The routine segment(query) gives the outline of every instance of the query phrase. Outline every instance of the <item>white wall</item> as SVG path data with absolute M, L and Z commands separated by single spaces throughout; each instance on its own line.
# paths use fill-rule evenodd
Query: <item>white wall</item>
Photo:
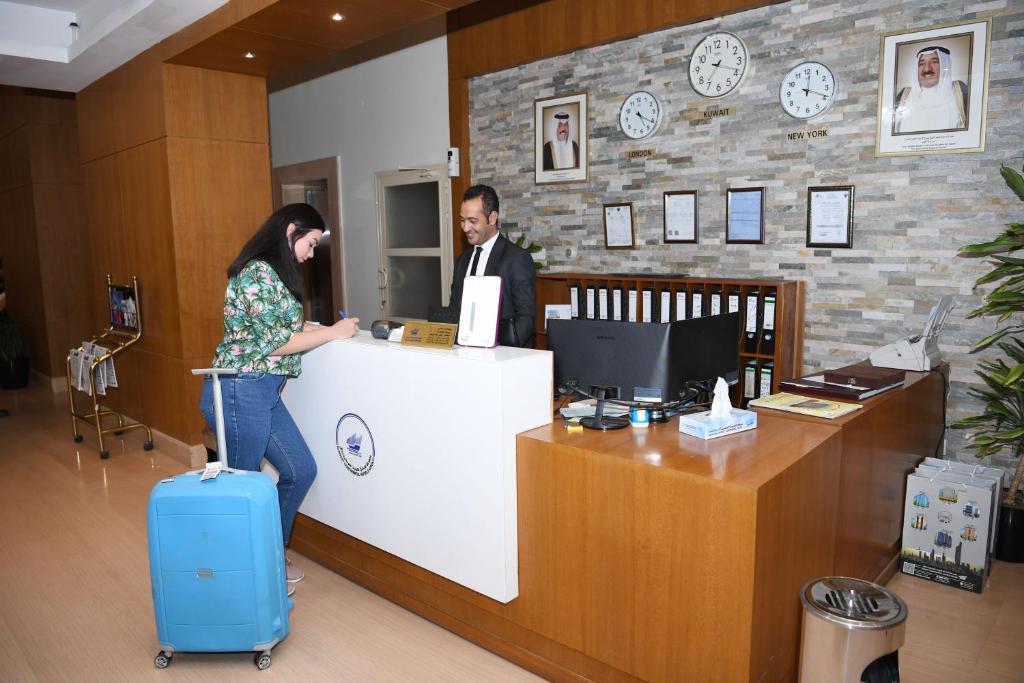
M 375 172 L 447 162 L 449 126 L 446 36 L 442 37 L 270 94 L 269 104 L 272 165 L 276 167 L 337 155 L 341 156 L 342 218 L 345 251 L 344 268 L 348 315 L 360 317 L 364 330 L 379 315 L 378 260 Z

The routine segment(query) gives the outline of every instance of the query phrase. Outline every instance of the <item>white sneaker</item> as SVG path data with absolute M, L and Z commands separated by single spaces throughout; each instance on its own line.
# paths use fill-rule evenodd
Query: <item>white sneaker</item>
M 286 579 L 289 584 L 300 582 L 304 577 L 304 572 L 297 567 L 294 567 L 290 559 L 286 554 Z

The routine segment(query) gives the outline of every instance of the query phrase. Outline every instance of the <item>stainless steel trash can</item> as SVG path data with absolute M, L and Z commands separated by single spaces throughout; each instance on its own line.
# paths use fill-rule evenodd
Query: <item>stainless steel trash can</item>
M 799 676 L 799 683 L 878 683 L 899 681 L 897 651 L 905 641 L 906 602 L 890 591 L 872 582 L 846 577 L 828 577 L 806 582 L 801 589 L 800 598 L 804 609 Z

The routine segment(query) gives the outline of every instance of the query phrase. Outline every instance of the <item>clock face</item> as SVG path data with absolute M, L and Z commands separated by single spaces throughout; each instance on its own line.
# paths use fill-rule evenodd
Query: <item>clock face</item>
M 706 36 L 698 43 L 691 56 L 689 68 L 689 76 L 691 84 L 695 91 L 704 96 L 714 98 L 723 97 L 738 87 L 747 69 L 747 54 L 744 43 L 733 34 L 726 32 L 715 32 Z
M 783 80 L 780 89 L 780 103 L 784 111 L 791 116 L 800 119 L 809 119 L 825 112 L 833 103 L 836 92 L 834 75 L 825 65 L 815 62 L 804 62 L 790 70 Z
M 632 139 L 640 139 L 651 135 L 658 127 L 661 117 L 661 108 L 659 100 L 653 95 L 645 91 L 637 91 L 628 96 L 620 108 L 619 121 L 620 128 L 625 135 Z

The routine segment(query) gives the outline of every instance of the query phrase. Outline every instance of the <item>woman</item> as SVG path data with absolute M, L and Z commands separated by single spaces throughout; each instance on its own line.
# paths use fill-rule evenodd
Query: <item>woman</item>
M 229 268 L 224 307 L 224 338 L 217 348 L 213 367 L 237 369 L 238 374 L 221 378 L 228 459 L 230 467 L 257 472 L 265 456 L 279 473 L 278 492 L 284 543 L 287 547 L 296 514 L 317 473 L 312 455 L 279 395 L 287 378 L 301 373 L 301 353 L 333 340 L 351 338 L 358 330 L 358 318 L 346 318 L 328 327 L 304 323 L 301 299 L 301 279 L 297 265 L 313 257 L 314 249 L 323 236 L 325 223 L 317 210 L 308 204 L 294 203 L 275 211 L 249 240 Z M 206 421 L 213 429 L 215 423 L 211 379 L 205 380 L 199 407 Z M 294 583 L 303 578 L 303 572 L 286 557 L 287 582 Z

